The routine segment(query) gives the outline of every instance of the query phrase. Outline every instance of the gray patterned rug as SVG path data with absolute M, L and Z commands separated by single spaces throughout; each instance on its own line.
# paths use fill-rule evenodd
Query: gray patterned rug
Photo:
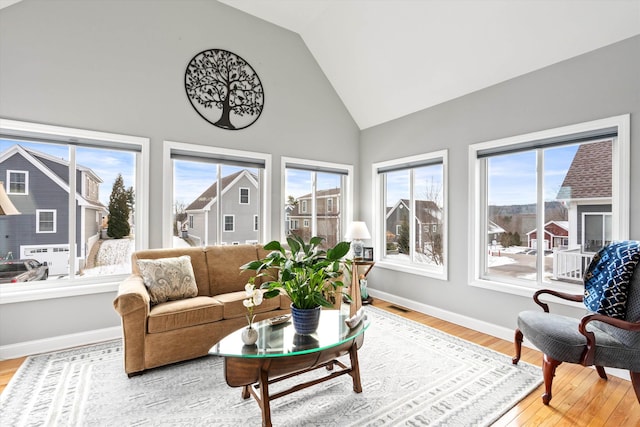
M 515 367 L 509 357 L 373 307 L 366 307 L 372 323 L 359 354 L 363 393 L 354 394 L 350 376 L 343 376 L 270 402 L 273 426 L 386 426 L 399 425 L 478 426 L 489 425 L 543 382 L 540 368 L 521 362 Z M 227 387 L 223 375 L 223 360 L 217 357 L 207 357 L 149 371 L 140 376 L 129 379 L 123 369 L 121 340 L 116 340 L 78 348 L 28 357 L 0 397 L 0 419 L 3 426 L 257 426 L 261 424 L 260 410 L 254 399 L 242 400 L 239 389 Z M 272 393 L 293 383 L 288 380 L 270 387 Z

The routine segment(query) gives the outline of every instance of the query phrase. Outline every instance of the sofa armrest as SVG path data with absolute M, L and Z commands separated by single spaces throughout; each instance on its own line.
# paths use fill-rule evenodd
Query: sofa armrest
M 145 370 L 145 339 L 147 328 L 147 320 L 150 309 L 150 298 L 146 288 L 140 275 L 133 274 L 120 283 L 118 293 L 113 303 L 116 311 L 120 314 L 122 318 L 125 372 L 130 376 Z
M 116 311 L 123 317 L 130 313 L 140 309 L 144 310 L 146 315 L 148 315 L 150 304 L 150 297 L 146 288 L 140 275 L 132 274 L 120 283 L 117 296 L 113 303 Z

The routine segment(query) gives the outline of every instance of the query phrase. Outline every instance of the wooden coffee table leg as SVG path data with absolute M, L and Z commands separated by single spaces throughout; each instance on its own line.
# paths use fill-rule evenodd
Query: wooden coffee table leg
M 269 381 L 268 374 L 268 363 L 267 367 L 263 367 L 260 372 L 259 389 L 260 387 L 261 399 L 260 404 L 262 412 L 262 423 L 263 427 L 272 427 L 270 409 L 270 404 L 269 389 L 268 385 Z
M 353 390 L 357 393 L 361 393 L 362 391 L 361 381 L 359 369 L 359 365 L 357 353 L 357 347 L 355 343 L 349 350 L 351 365 L 351 370 L 350 374 L 353 379 Z

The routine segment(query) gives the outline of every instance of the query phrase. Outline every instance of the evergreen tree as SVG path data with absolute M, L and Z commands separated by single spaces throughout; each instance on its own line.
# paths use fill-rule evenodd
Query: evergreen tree
M 400 228 L 400 232 L 398 238 L 398 242 L 399 252 L 405 254 L 409 254 L 409 227 L 406 221 L 402 221 Z
M 132 197 L 132 188 L 130 192 L 125 189 L 123 179 L 121 174 L 119 174 L 114 183 L 109 203 L 109 217 L 107 234 L 111 237 L 118 239 L 128 236 L 130 232 L 129 217 L 130 211 L 129 202 Z

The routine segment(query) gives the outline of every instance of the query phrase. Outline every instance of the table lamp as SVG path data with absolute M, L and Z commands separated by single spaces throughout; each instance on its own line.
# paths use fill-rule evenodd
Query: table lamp
M 346 233 L 345 238 L 351 241 L 351 246 L 354 255 L 354 259 L 361 259 L 363 256 L 363 250 L 364 244 L 361 239 L 370 239 L 371 236 L 365 222 L 361 221 L 353 221 L 349 226 Z

